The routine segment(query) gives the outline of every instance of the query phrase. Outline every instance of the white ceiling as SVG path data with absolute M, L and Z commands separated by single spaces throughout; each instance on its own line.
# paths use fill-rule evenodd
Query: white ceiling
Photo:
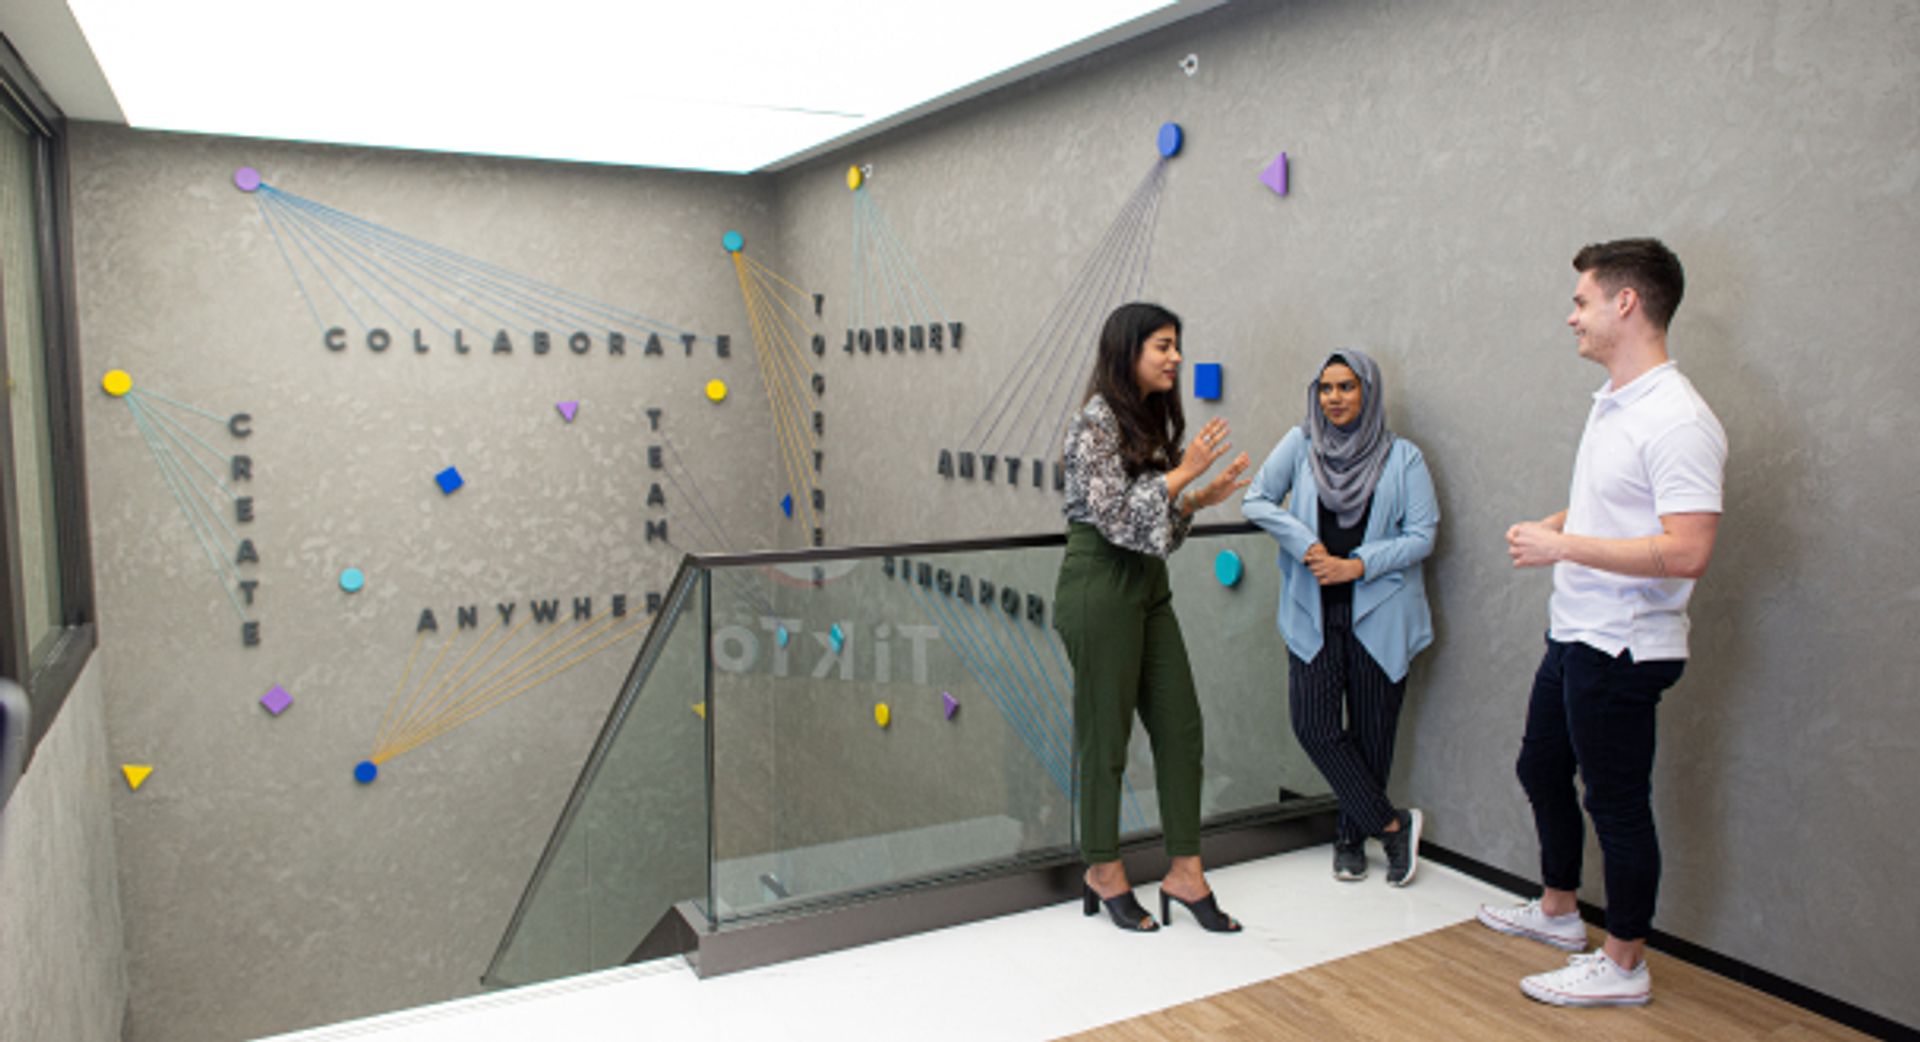
M 482 0 L 5 0 L 0 26 L 68 116 L 153 129 L 740 173 L 776 168 L 1218 5 L 1225 0 L 726 0 L 543 0 L 537 6 Z

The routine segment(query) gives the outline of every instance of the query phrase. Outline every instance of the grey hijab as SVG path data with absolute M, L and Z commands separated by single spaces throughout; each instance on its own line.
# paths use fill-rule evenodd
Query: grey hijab
M 1356 349 L 1344 349 L 1329 356 L 1309 382 L 1306 430 L 1309 436 L 1311 461 L 1320 503 L 1334 511 L 1341 527 L 1351 527 L 1360 521 L 1382 471 L 1394 436 L 1386 427 L 1379 367 L 1369 356 Z M 1326 366 L 1337 363 L 1348 365 L 1362 384 L 1363 400 L 1360 416 L 1342 428 L 1329 422 L 1318 403 L 1318 385 Z

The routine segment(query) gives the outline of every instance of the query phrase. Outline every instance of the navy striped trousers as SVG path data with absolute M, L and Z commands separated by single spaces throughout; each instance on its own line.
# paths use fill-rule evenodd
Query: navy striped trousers
M 1392 681 L 1352 632 L 1350 605 L 1332 604 L 1323 607 L 1325 641 L 1311 663 L 1289 653 L 1289 701 L 1293 731 L 1314 764 L 1330 784 L 1341 806 L 1336 835 L 1342 843 L 1353 843 L 1381 833 L 1397 814 L 1386 794 L 1406 680 Z

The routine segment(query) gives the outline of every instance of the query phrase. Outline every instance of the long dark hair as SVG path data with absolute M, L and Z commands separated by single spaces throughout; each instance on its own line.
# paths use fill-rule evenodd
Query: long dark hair
M 1138 360 L 1150 335 L 1170 325 L 1179 333 L 1182 321 L 1176 314 L 1154 303 L 1134 302 L 1121 305 L 1107 319 L 1101 332 L 1096 360 L 1085 399 L 1100 395 L 1114 412 L 1120 431 L 1120 451 L 1125 471 L 1131 479 L 1146 470 L 1168 470 L 1179 465 L 1182 457 L 1181 443 L 1185 427 L 1178 378 L 1170 391 L 1141 394 L 1136 373 Z

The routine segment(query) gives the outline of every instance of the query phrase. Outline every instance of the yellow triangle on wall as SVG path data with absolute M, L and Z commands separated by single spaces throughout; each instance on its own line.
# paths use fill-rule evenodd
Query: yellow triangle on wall
M 706 715 L 706 708 L 704 703 L 691 704 L 690 708 L 699 716 L 704 720 Z
M 121 767 L 130 790 L 137 792 L 155 768 L 149 765 L 126 764 Z

